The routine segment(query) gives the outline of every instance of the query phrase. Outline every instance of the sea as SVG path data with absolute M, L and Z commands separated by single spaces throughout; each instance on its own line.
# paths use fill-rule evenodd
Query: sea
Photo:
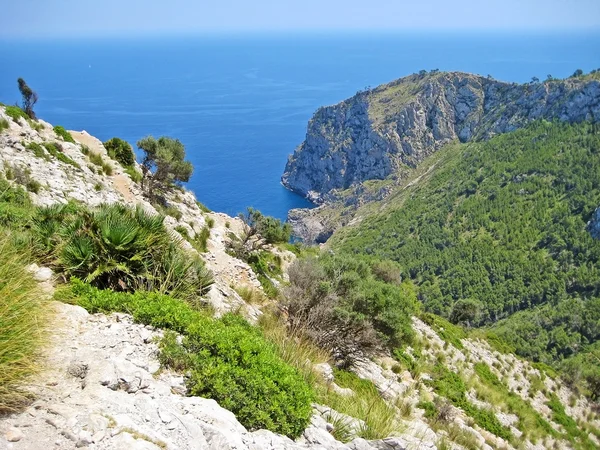
M 586 72 L 600 67 L 600 31 L 538 32 L 479 32 L 464 33 L 404 32 L 267 33 L 29 39 L 0 41 L 0 101 L 9 105 L 19 100 L 16 79 L 22 76 L 39 95 L 38 116 L 53 124 L 74 130 L 84 130 L 104 141 L 116 135 L 134 145 L 143 136 L 170 136 L 182 141 L 195 168 L 193 176 L 187 185 L 211 209 L 235 215 L 252 206 L 266 214 L 285 219 L 289 209 L 311 206 L 306 200 L 284 188 L 279 182 L 288 157 L 303 140 L 308 121 L 318 107 L 336 103 L 367 87 L 372 87 L 424 69 L 457 70 L 475 73 L 511 82 L 529 82 L 532 78 L 567 77 L 579 68 Z

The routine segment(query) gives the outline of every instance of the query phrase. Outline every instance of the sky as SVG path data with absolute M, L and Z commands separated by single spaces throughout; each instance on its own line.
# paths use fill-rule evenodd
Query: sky
M 183 33 L 218 33 L 288 31 L 384 30 L 389 31 L 433 30 L 529 30 L 600 29 L 600 0 L 316 0 L 0 0 L 2 4 L 0 19 L 0 37 L 8 38 L 41 37 L 108 36 Z

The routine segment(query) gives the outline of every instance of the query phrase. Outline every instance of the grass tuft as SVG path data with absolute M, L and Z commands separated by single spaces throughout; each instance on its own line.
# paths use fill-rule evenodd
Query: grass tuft
M 47 302 L 40 297 L 35 281 L 25 268 L 26 261 L 20 252 L 15 249 L 10 236 L 5 234 L 0 239 L 0 300 L 0 378 L 0 413 L 9 413 L 17 411 L 27 403 L 29 396 L 22 388 L 23 383 L 40 370 L 40 354 L 45 342 L 49 312 Z

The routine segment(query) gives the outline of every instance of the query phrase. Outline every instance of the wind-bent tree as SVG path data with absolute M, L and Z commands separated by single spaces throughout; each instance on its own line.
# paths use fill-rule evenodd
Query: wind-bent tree
M 22 108 L 24 111 L 31 119 L 36 120 L 36 116 L 33 110 L 33 106 L 37 103 L 38 99 L 37 93 L 30 88 L 27 84 L 23 78 L 18 78 L 18 87 L 20 92 L 22 96 Z
M 163 189 L 173 185 L 188 181 L 193 172 L 193 166 L 191 162 L 185 160 L 185 149 L 183 144 L 179 140 L 168 137 L 160 137 L 158 140 L 151 136 L 149 136 L 137 141 L 137 147 L 144 151 L 145 155 L 142 162 L 142 170 L 143 174 L 142 187 L 147 190 L 150 197 L 153 196 L 155 188 Z

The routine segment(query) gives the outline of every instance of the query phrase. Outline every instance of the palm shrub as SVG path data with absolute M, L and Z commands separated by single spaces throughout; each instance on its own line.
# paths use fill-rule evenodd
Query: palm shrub
M 155 290 L 189 300 L 193 300 L 207 293 L 213 281 L 211 273 L 205 268 L 202 259 L 185 254 L 174 236 L 165 229 L 162 216 L 149 214 L 141 208 L 132 208 L 119 204 L 103 205 L 90 210 L 72 204 L 40 208 L 33 221 L 33 228 L 36 239 L 36 249 L 40 255 L 54 260 L 55 264 L 69 276 L 78 277 L 95 286 L 116 290 L 131 291 L 138 289 Z

